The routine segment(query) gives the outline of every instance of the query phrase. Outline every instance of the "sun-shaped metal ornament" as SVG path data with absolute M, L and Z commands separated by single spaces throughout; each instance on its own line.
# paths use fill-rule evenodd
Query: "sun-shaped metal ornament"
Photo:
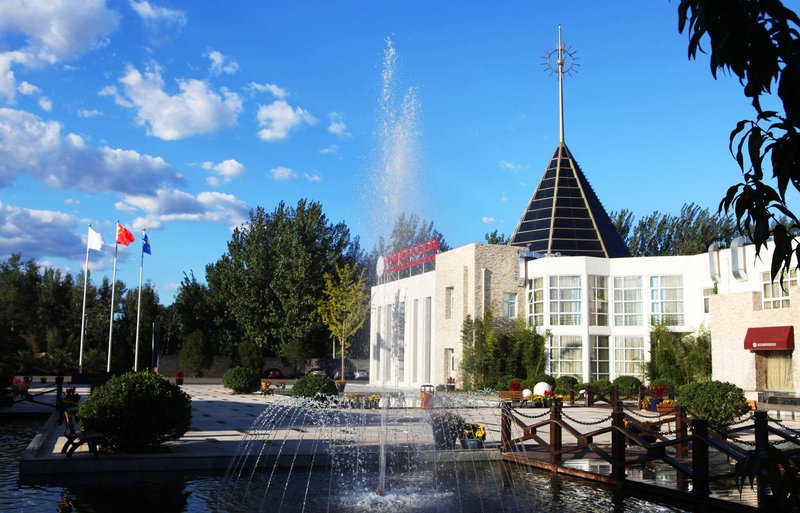
M 560 69 L 562 75 L 567 75 L 571 76 L 572 72 L 577 73 L 580 63 L 576 62 L 580 59 L 576 56 L 577 50 L 565 46 L 561 39 L 561 26 L 559 26 L 559 40 L 557 48 L 545 53 L 542 58 L 543 71 L 549 71 L 551 76 L 558 73 Z

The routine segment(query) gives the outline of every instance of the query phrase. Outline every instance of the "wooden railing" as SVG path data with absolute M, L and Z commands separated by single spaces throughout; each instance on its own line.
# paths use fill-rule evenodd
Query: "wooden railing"
M 673 414 L 649 417 L 654 420 L 640 420 L 637 414 L 627 412 L 621 401 L 612 394 L 612 409 L 607 417 L 591 422 L 574 419 L 564 412 L 561 401 L 554 402 L 548 411 L 534 415 L 528 415 L 506 403 L 501 403 L 501 452 L 504 459 L 522 462 L 526 459 L 537 459 L 551 465 L 560 465 L 567 454 L 578 451 L 591 451 L 611 465 L 611 480 L 622 483 L 626 478 L 625 467 L 656 461 L 663 461 L 677 472 L 677 488 L 688 492 L 688 480 L 692 482 L 691 495 L 701 498 L 709 496 L 711 481 L 734 477 L 732 472 L 712 473 L 711 456 L 716 452 L 737 461 L 743 460 L 750 452 L 746 447 L 757 450 L 785 442 L 794 444 L 795 448 L 783 452 L 791 457 L 800 454 L 800 433 L 789 429 L 767 416 L 767 411 L 758 411 L 733 426 L 725 433 L 719 433 L 710 428 L 707 420 L 698 418 L 688 419 L 685 407 L 676 406 Z M 761 475 L 758 479 L 759 503 L 764 505 L 765 478 Z M 609 434 L 611 443 L 599 444 L 594 441 L 603 434 Z M 577 425 L 590 426 L 590 431 L 582 432 Z M 742 434 L 752 435 L 752 441 L 740 438 Z M 512 436 L 513 426 L 517 427 L 518 436 Z M 526 454 L 532 450 L 538 453 L 539 457 Z M 575 440 L 569 444 L 564 442 L 565 437 Z M 770 421 L 777 423 L 780 427 L 770 426 Z M 543 436 L 544 432 L 548 432 L 547 440 Z M 660 429 L 666 425 L 667 430 Z

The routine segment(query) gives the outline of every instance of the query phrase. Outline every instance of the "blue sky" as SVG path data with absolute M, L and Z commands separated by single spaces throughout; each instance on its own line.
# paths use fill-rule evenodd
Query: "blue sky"
M 331 221 L 345 221 L 370 249 L 386 220 L 375 188 L 382 165 L 382 124 L 387 118 L 380 107 L 388 37 L 397 53 L 391 89 L 397 104 L 410 88 L 416 101 L 410 138 L 402 146 L 412 171 L 403 185 L 402 204 L 434 222 L 452 247 L 480 240 L 494 228 L 510 235 L 558 142 L 557 81 L 542 69 L 542 56 L 557 45 L 557 24 L 562 24 L 565 43 L 577 51 L 579 69 L 565 84 L 566 141 L 607 210 L 631 209 L 638 217 L 656 211 L 675 213 L 687 201 L 713 208 L 739 175 L 727 149 L 729 131 L 752 110 L 734 78 L 712 79 L 706 55 L 694 62 L 687 59 L 687 37 L 677 33 L 677 2 L 458 2 L 407 2 L 253 1 L 204 2 L 84 0 L 80 9 L 67 0 L 1 0 L 0 5 L 0 258 L 19 251 L 27 258 L 77 273 L 83 264 L 87 222 L 112 243 L 116 219 L 134 231 L 138 241 L 120 251 L 118 275 L 131 289 L 137 285 L 141 229 L 147 228 L 153 254 L 145 258 L 144 277 L 155 285 L 163 303 L 169 304 L 185 271 L 204 278 L 204 266 L 223 255 L 232 230 L 257 205 L 271 211 L 281 199 L 292 205 L 301 197 L 320 201 Z M 113 244 L 90 256 L 95 279 L 112 273 Z

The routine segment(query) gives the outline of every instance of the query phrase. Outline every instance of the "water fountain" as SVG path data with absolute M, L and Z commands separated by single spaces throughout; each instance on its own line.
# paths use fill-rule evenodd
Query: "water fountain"
M 302 512 L 504 512 L 613 510 L 624 511 L 626 498 L 607 494 L 563 492 L 574 485 L 518 468 L 513 470 L 499 459 L 500 407 L 496 395 L 437 393 L 428 408 L 423 408 L 397 388 L 398 376 L 403 375 L 404 342 L 398 334 L 403 332 L 402 298 L 398 296 L 381 304 L 395 306 L 385 310 L 386 335 L 376 348 L 384 354 L 373 362 L 370 374 L 381 398 L 378 402 L 355 396 L 330 397 L 320 401 L 289 399 L 270 403 L 245 436 L 217 494 L 219 510 L 227 512 L 233 503 L 238 511 Z M 410 88 L 399 103 L 395 98 L 396 54 L 392 41 L 387 40 L 380 102 L 380 155 L 371 186 L 373 233 L 387 234 L 406 205 L 419 205 L 418 116 L 421 108 L 414 88 Z M 443 439 L 439 422 L 444 418 L 456 419 L 461 423 L 480 424 L 486 431 L 485 449 L 468 450 L 452 443 L 463 424 Z M 648 504 L 634 509 L 653 512 L 658 508 Z M 562 493 L 570 497 L 569 502 L 560 497 Z

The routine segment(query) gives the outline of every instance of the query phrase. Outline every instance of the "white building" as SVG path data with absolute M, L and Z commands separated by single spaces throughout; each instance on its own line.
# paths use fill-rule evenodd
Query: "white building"
M 564 141 L 562 108 L 561 114 L 561 139 L 507 246 L 472 244 L 437 254 L 438 244 L 425 243 L 385 257 L 378 266 L 383 283 L 372 289 L 370 363 L 370 374 L 373 384 L 407 387 L 446 383 L 449 378 L 458 378 L 462 323 L 466 317 L 480 318 L 489 307 L 499 322 L 523 316 L 547 338 L 547 371 L 554 375 L 573 375 L 585 381 L 628 375 L 642 376 L 643 364 L 650 360 L 650 327 L 661 322 L 677 333 L 690 334 L 704 328 L 711 330 L 714 379 L 734 382 L 745 390 L 750 399 L 797 390 L 800 385 L 800 364 L 792 358 L 795 329 L 800 321 L 800 295 L 794 271 L 787 281 L 788 293 L 769 281 L 770 249 L 757 261 L 753 246 L 734 241 L 733 248 L 692 256 L 658 257 L 632 257 Z M 435 269 L 402 279 L 397 273 L 424 269 L 435 257 Z

